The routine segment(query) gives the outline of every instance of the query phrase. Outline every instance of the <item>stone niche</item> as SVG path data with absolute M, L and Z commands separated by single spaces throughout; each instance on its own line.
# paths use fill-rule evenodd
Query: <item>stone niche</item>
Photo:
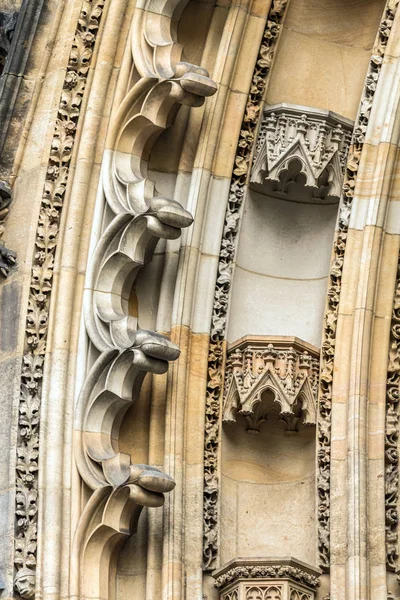
M 319 349 L 295 337 L 271 336 L 247 336 L 228 346 L 222 418 L 221 445 L 221 499 L 220 556 L 223 564 L 239 556 L 253 557 L 281 555 L 291 555 L 312 565 L 316 561 L 315 486 L 315 438 L 316 406 L 319 370 Z M 259 596 L 247 595 L 248 581 L 229 589 L 239 594 L 221 596 L 229 600 L 270 600 L 267 591 L 273 584 L 265 583 Z M 295 600 L 296 596 L 289 596 L 289 582 L 278 586 L 279 598 Z
M 295 336 L 314 345 L 320 345 L 330 260 L 345 166 L 351 138 L 353 122 L 331 111 L 282 103 L 267 107 L 262 116 L 248 185 L 245 190 L 244 207 L 237 243 L 237 251 L 231 291 L 227 339 L 230 344 L 250 332 L 257 335 Z
M 215 587 L 219 590 L 220 600 L 314 600 L 316 590 L 319 585 L 319 571 L 303 562 L 290 558 L 250 559 L 242 558 L 231 561 L 221 569 L 214 573 Z

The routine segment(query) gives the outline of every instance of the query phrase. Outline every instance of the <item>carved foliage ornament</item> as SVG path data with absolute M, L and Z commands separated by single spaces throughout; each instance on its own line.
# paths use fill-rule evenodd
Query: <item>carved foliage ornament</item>
M 35 252 L 32 269 L 22 372 L 19 411 L 16 474 L 16 491 L 15 586 L 17 592 L 24 598 L 34 597 L 35 589 L 36 555 L 37 551 L 38 473 L 40 410 L 42 390 L 43 368 L 48 332 L 48 320 L 54 265 L 54 258 L 59 232 L 59 226 L 81 104 L 94 47 L 105 0 L 85 0 L 79 18 L 62 91 L 51 148 L 35 240 Z
M 208 377 L 206 395 L 205 437 L 204 460 L 203 553 L 203 569 L 212 569 L 217 556 L 218 540 L 218 462 L 219 428 L 220 400 L 223 385 L 222 372 L 227 312 L 237 233 L 246 179 L 249 173 L 252 149 L 259 117 L 260 105 L 262 100 L 288 0 L 273 0 L 267 19 L 261 45 L 252 77 L 250 91 L 241 128 L 232 176 L 223 232 L 214 298 L 208 361 Z
M 399 553 L 398 546 L 398 527 L 399 517 L 398 512 L 399 490 L 399 453 L 398 449 L 399 437 L 399 412 L 400 390 L 400 254 L 399 259 L 391 324 L 386 396 L 385 452 L 385 492 L 386 558 L 387 568 L 398 573 L 397 578 L 400 582 L 400 570 L 398 564 Z
M 332 387 L 336 331 L 344 257 L 352 203 L 362 150 L 369 121 L 375 92 L 392 25 L 398 6 L 398 0 L 390 0 L 386 6 L 370 61 L 345 171 L 343 190 L 339 210 L 338 230 L 335 236 L 332 262 L 328 282 L 327 303 L 324 321 L 321 355 L 321 367 L 319 397 L 317 473 L 318 505 L 318 519 L 319 523 L 318 538 L 320 567 L 328 572 L 330 564 L 330 466 Z
M 308 586 L 315 590 L 320 584 L 318 576 L 310 573 L 300 567 L 288 565 L 272 564 L 263 565 L 242 565 L 231 568 L 221 575 L 216 574 L 215 587 L 221 589 L 233 582 L 239 579 L 278 579 L 288 578 Z
M 302 344 L 294 338 L 285 341 L 278 338 L 270 338 L 248 337 L 245 341 L 234 344 L 228 352 L 225 376 L 224 393 L 223 422 L 236 422 L 238 413 L 244 415 L 247 421 L 249 432 L 258 432 L 260 424 L 267 419 L 267 413 L 272 409 L 278 409 L 288 432 L 297 431 L 300 420 L 305 425 L 315 425 L 319 363 L 319 355 L 318 351 Z M 267 391 L 273 394 L 273 404 L 264 402 L 263 395 Z
M 287 194 L 292 183 L 302 182 L 305 187 L 309 189 L 315 199 L 332 198 L 338 200 L 341 193 L 343 175 L 353 127 L 352 122 L 332 112 L 288 104 L 280 104 L 265 108 L 259 131 L 250 182 L 262 185 L 266 181 L 274 183 L 272 190 Z

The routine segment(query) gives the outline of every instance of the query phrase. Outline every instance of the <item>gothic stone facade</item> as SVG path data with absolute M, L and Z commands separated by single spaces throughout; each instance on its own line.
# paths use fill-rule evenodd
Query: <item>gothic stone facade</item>
M 400 227 L 398 155 L 400 140 L 400 11 L 395 0 L 0 0 L 0 373 L 1 377 L 0 462 L 0 599 L 58 600 L 400 600 L 399 477 L 400 330 Z

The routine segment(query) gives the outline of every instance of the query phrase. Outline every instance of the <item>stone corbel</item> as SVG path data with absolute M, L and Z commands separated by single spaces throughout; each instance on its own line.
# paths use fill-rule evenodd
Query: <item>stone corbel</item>
M 130 214 L 117 215 L 103 234 L 94 252 L 88 268 L 85 304 L 85 323 L 89 337 L 99 350 L 104 351 L 114 348 L 121 350 L 132 347 L 136 344 L 137 326 L 137 317 L 129 312 L 129 299 L 132 287 L 141 267 L 151 260 L 155 247 L 159 239 L 177 239 L 181 234 L 181 228 L 189 226 L 193 220 L 190 214 L 176 202 L 159 197 L 152 198 L 150 211 L 146 214 L 135 217 Z
M 214 94 L 217 89 L 216 84 L 210 79 L 206 70 L 198 66 L 185 62 L 178 62 L 174 67 L 174 72 L 169 79 L 142 78 L 127 94 L 116 113 L 113 124 L 113 133 L 109 141 L 113 148 L 105 152 L 105 161 L 103 171 L 103 180 L 107 201 L 115 214 L 129 212 L 136 215 L 144 213 L 151 209 L 151 199 L 157 195 L 154 182 L 148 178 L 148 162 L 151 150 L 158 136 L 173 123 L 181 105 L 200 107 L 204 102 L 205 98 Z
M 320 584 L 319 578 L 320 572 L 309 565 L 293 558 L 271 558 L 265 559 L 247 558 L 240 558 L 231 561 L 213 574 L 215 581 L 215 586 L 219 591 L 221 600 L 314 600 L 317 589 Z
M 296 184 L 303 186 L 311 198 L 318 200 L 329 198 L 338 201 L 341 193 L 343 175 L 352 134 L 353 122 L 332 112 L 313 108 L 282 103 L 265 109 L 259 133 L 250 180 L 252 184 L 267 185 L 267 192 L 272 195 L 290 195 L 292 188 L 296 189 Z
M 75 432 L 75 457 L 80 474 L 87 485 L 93 490 L 108 485 L 119 486 L 132 479 L 132 467 L 130 455 L 119 451 L 119 430 L 124 416 L 129 408 L 139 395 L 142 383 L 146 373 L 161 374 L 168 370 L 168 361 L 177 359 L 180 353 L 179 348 L 163 336 L 141 330 L 137 333 L 135 343 L 132 347 L 124 351 L 112 350 L 102 353 L 93 366 L 82 388 L 76 409 Z
M 223 422 L 236 422 L 239 414 L 244 416 L 248 425 L 247 432 L 257 433 L 262 422 L 266 421 L 268 413 L 272 410 L 278 410 L 288 432 L 297 431 L 301 421 L 305 425 L 316 425 L 316 410 L 319 362 L 319 353 L 317 349 L 296 338 L 281 338 L 265 336 L 246 336 L 231 346 L 228 352 L 224 392 Z M 273 403 L 263 401 L 263 392 L 270 392 L 273 396 Z

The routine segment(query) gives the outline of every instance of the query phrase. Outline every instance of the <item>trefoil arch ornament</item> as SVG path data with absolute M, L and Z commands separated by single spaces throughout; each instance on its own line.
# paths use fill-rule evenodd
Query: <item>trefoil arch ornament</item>
M 272 193 L 287 195 L 292 183 L 302 182 L 311 199 L 337 201 L 340 197 L 344 170 L 353 128 L 353 122 L 330 111 L 282 103 L 277 105 L 265 107 L 261 123 L 249 183 L 264 187 L 268 183 Z
M 246 336 L 228 348 L 225 376 L 223 413 L 222 418 L 223 422 L 236 422 L 240 413 L 247 420 L 247 432 L 257 433 L 262 422 L 266 421 L 271 410 L 278 411 L 287 433 L 297 432 L 301 422 L 306 426 L 316 426 L 316 412 L 319 366 L 319 351 L 312 346 L 296 338 L 289 338 L 269 336 Z M 273 402 L 264 402 L 263 395 L 268 391 L 273 397 Z

